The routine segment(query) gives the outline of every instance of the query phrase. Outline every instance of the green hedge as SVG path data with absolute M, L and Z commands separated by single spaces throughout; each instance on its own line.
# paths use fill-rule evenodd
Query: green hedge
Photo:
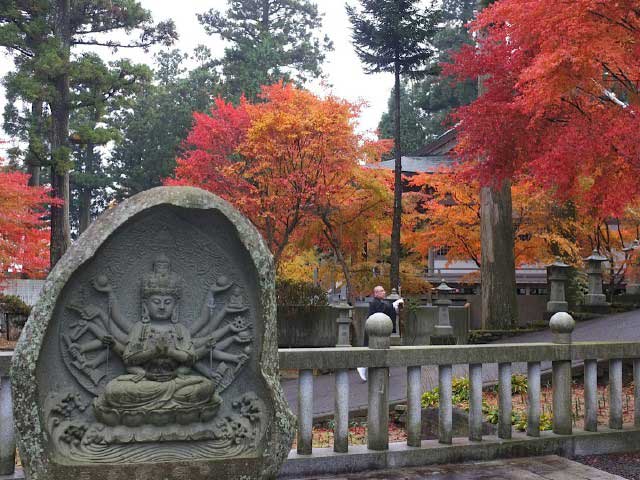
M 28 316 L 31 311 L 31 307 L 24 302 L 20 297 L 13 295 L 6 295 L 0 294 L 0 310 L 8 314 L 17 315 L 21 315 Z

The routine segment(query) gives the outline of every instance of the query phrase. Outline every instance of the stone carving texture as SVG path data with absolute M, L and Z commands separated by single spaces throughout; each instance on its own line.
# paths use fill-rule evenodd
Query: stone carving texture
M 250 224 L 220 199 L 195 188 L 158 188 L 137 196 L 100 218 L 51 272 L 41 302 L 34 310 L 16 354 L 13 371 L 14 398 L 22 459 L 32 479 L 83 477 L 111 479 L 126 471 L 130 478 L 157 478 L 158 472 L 173 478 L 208 478 L 214 470 L 221 478 L 272 478 L 290 447 L 293 420 L 283 400 L 276 375 L 275 314 L 272 261 L 261 239 Z M 37 412 L 30 424 L 25 417 Z

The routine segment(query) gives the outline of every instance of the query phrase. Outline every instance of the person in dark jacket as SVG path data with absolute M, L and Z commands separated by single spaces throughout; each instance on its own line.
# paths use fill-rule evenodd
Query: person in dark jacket
M 368 317 L 375 313 L 383 313 L 389 316 L 393 323 L 393 331 L 395 334 L 396 318 L 398 310 L 404 302 L 402 298 L 399 299 L 391 303 L 385 300 L 386 294 L 383 286 L 376 286 L 373 290 L 373 299 L 369 304 Z M 366 367 L 358 367 L 357 369 L 358 373 L 363 381 L 366 381 L 367 375 L 367 371 Z M 365 330 L 364 342 L 364 346 L 368 346 L 368 336 Z
M 385 300 L 386 292 L 382 286 L 376 286 L 373 291 L 373 300 L 369 304 L 368 317 L 375 313 L 383 313 L 389 316 L 394 324 L 394 334 L 395 332 L 395 321 L 398 307 L 395 301 L 393 305 Z

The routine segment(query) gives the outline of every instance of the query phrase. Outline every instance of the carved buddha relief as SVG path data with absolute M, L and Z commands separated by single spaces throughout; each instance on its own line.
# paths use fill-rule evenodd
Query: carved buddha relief
M 196 278 L 203 278 L 208 287 L 190 285 L 175 269 L 176 249 L 184 250 L 183 240 L 176 240 L 166 229 L 161 231 L 160 240 L 150 247 L 154 255 L 132 272 L 116 262 L 110 263 L 85 280 L 64 304 L 58 347 L 67 369 L 88 396 L 67 392 L 52 394 L 48 400 L 48 423 L 57 446 L 66 457 L 111 462 L 117 457 L 133 458 L 142 451 L 148 452 L 152 444 L 198 441 L 207 455 L 226 456 L 250 449 L 261 434 L 260 418 L 263 407 L 253 392 L 231 400 L 223 416 L 219 413 L 225 402 L 220 394 L 233 383 L 252 355 L 255 332 L 252 312 L 240 277 L 233 279 L 221 269 L 210 268 L 197 272 Z M 170 448 L 164 453 L 170 457 L 181 449 Z M 129 283 L 126 289 L 120 284 L 124 278 Z M 194 302 L 198 291 L 202 292 L 198 302 Z M 198 242 L 197 235 L 188 240 Z M 164 244 L 174 248 L 160 248 Z M 124 307 L 120 297 L 126 298 Z

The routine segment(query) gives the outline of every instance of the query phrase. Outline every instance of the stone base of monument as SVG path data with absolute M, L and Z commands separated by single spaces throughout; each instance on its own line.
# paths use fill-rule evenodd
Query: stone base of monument
M 143 430 L 137 427 L 98 425 L 89 430 L 88 435 L 92 443 L 103 445 L 126 444 L 145 442 L 172 442 L 193 441 L 212 440 L 218 438 L 219 434 L 214 428 L 206 424 L 195 423 L 185 426 L 178 425 L 162 426 L 147 425 Z
M 232 458 L 226 460 L 222 463 L 214 461 L 209 462 L 200 460 L 173 462 L 152 462 L 136 464 L 113 464 L 74 466 L 69 466 L 57 464 L 51 466 L 51 475 L 55 478 L 74 480 L 122 480 L 126 479 L 147 480 L 180 480 L 203 479 L 230 480 L 262 478 L 262 466 L 265 462 L 260 458 Z
M 584 312 L 596 314 L 607 314 L 611 312 L 610 304 L 606 303 L 604 304 L 589 305 L 583 304 L 585 305 L 580 306 L 579 311 Z
M 208 404 L 185 408 L 173 406 L 169 408 L 159 408 L 148 411 L 142 410 L 133 410 L 112 408 L 105 405 L 97 399 L 94 402 L 94 409 L 96 417 L 100 422 L 110 427 L 130 427 L 138 429 L 142 426 L 152 429 L 156 427 L 191 425 L 202 423 L 208 422 L 215 418 L 222 401 L 216 394 Z M 137 441 L 155 441 L 157 438 L 151 438 Z M 161 432 L 163 428 L 156 428 Z M 175 438 L 176 441 L 184 438 Z M 184 429 L 186 434 L 188 429 Z M 185 438 L 189 437 L 188 433 Z
M 610 309 L 610 305 L 607 303 L 605 294 L 586 294 L 584 301 L 583 310 L 587 311 L 587 312 L 603 314 L 609 313 Z
M 430 339 L 430 345 L 456 345 L 456 337 L 452 335 L 444 335 L 442 336 L 431 336 Z
M 546 308 L 547 312 L 551 314 L 552 316 L 554 313 L 561 312 L 567 312 L 569 307 L 568 302 L 564 301 L 548 301 L 547 304 Z
M 458 342 L 453 332 L 453 329 L 451 325 L 436 325 L 434 328 L 434 333 L 430 337 L 430 345 L 454 345 Z

